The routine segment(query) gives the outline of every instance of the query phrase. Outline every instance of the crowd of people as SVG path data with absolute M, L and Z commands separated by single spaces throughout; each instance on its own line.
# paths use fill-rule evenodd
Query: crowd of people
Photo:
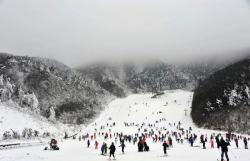
M 221 150 L 220 160 L 223 161 L 225 157 L 227 161 L 229 161 L 229 157 L 228 153 L 229 149 L 228 146 L 234 146 L 237 148 L 241 148 L 248 149 L 248 143 L 250 139 L 248 136 L 239 135 L 229 132 L 220 133 L 206 130 L 201 131 L 192 127 L 184 125 L 181 121 L 175 122 L 170 122 L 164 117 L 162 117 L 162 111 L 157 111 L 152 113 L 155 117 L 159 119 L 153 121 L 148 119 L 152 116 L 145 116 L 145 122 L 124 122 L 122 127 L 116 128 L 118 124 L 109 117 L 108 121 L 101 124 L 94 123 L 91 131 L 85 133 L 79 137 L 79 141 L 86 141 L 88 149 L 94 147 L 95 150 L 100 150 L 101 155 L 107 156 L 108 155 L 110 159 L 115 158 L 116 149 L 121 147 L 121 153 L 124 154 L 126 153 L 126 145 L 133 146 L 137 146 L 137 151 L 141 153 L 150 151 L 150 145 L 154 144 L 158 146 L 162 146 L 162 150 L 163 156 L 167 156 L 168 152 L 166 151 L 169 149 L 174 149 L 174 144 L 184 145 L 189 144 L 191 148 L 195 147 L 199 147 L 202 149 L 210 149 L 217 148 Z M 143 104 L 147 107 L 149 105 L 146 103 Z M 134 130 L 131 133 L 131 128 Z M 245 147 L 239 147 L 243 145 Z M 125 129 L 130 129 L 128 131 Z
M 160 127 L 156 124 L 166 121 L 164 118 L 159 120 L 155 122 L 157 123 L 147 125 L 143 122 L 139 127 L 137 133 L 129 135 L 124 135 L 122 132 L 118 133 L 112 133 L 109 129 L 109 132 L 97 131 L 92 134 L 87 134 L 82 136 L 82 139 L 87 140 L 87 147 L 90 147 L 90 143 L 94 142 L 95 149 L 99 149 L 98 144 L 97 138 L 103 138 L 104 141 L 108 141 L 113 141 L 109 147 L 106 142 L 103 142 L 100 148 L 102 155 L 106 155 L 109 149 L 109 158 L 115 158 L 116 144 L 118 144 L 121 148 L 121 152 L 125 154 L 125 150 L 126 144 L 130 144 L 135 145 L 137 144 L 138 152 L 146 152 L 150 151 L 148 141 L 152 144 L 157 143 L 162 143 L 163 151 L 163 155 L 167 155 L 167 150 L 174 147 L 173 145 L 174 141 L 177 144 L 186 144 L 186 143 L 190 144 L 190 147 L 199 146 L 204 149 L 211 148 L 216 148 L 216 147 L 221 149 L 221 160 L 223 161 L 225 157 L 229 161 L 228 152 L 228 146 L 234 143 L 236 148 L 239 148 L 239 142 L 241 141 L 243 144 L 245 149 L 248 149 L 248 143 L 250 139 L 246 137 L 239 135 L 231 134 L 233 133 L 219 134 L 213 133 L 208 136 L 208 134 L 199 134 L 194 132 L 191 126 L 187 129 L 182 128 L 182 122 L 174 123 L 168 123 L 167 126 L 172 128 L 169 131 L 167 127 Z M 124 123 L 124 127 L 133 126 L 138 126 L 138 124 L 132 123 Z M 141 130 L 146 127 L 151 128 L 151 130 Z M 101 129 L 105 129 L 103 125 Z

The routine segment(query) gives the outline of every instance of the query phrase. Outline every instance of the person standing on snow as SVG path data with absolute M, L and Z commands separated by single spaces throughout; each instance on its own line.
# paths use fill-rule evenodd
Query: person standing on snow
M 162 147 L 163 145 L 164 155 L 167 155 L 167 149 L 169 146 L 165 140 L 163 144 Z
M 146 142 L 145 140 L 143 145 L 144 147 L 144 151 L 147 152 L 149 151 L 149 147 Z
M 220 135 L 217 135 L 215 138 L 218 150 L 220 146 L 220 144 L 219 146 L 220 142 L 220 138 L 219 140 Z
M 239 148 L 238 143 L 238 138 L 237 137 L 234 139 L 236 147 Z
M 89 149 L 90 145 L 90 140 L 88 138 L 87 142 L 87 146 Z
M 107 144 L 104 142 L 101 147 L 101 151 L 102 155 L 105 155 L 107 152 Z
M 124 153 L 124 150 L 125 146 L 124 139 L 121 143 L 121 144 L 122 145 L 118 146 L 122 148 L 122 153 Z
M 138 147 L 138 152 L 143 152 L 143 147 L 144 143 L 142 139 L 140 137 L 138 144 L 137 143 Z
M 219 144 L 219 145 L 221 148 L 221 161 L 224 161 L 223 156 L 224 158 L 224 154 L 225 154 L 227 161 L 229 161 L 228 152 L 228 146 L 231 144 L 229 142 L 224 140 L 222 136 Z
M 173 147 L 173 142 L 171 137 L 169 135 L 168 139 L 169 147 Z
M 200 140 L 203 145 L 203 149 L 206 149 L 206 146 L 207 138 L 204 138 L 204 135 L 201 135 Z
M 116 148 L 113 142 L 112 143 L 110 147 L 109 146 L 110 152 L 109 160 L 110 158 L 111 160 L 111 157 L 112 155 L 115 160 L 115 152 Z
M 99 143 L 96 141 L 95 142 L 95 149 L 99 149 L 98 148 Z
M 212 135 L 210 139 L 211 148 L 214 148 L 214 139 Z
M 191 147 L 193 147 L 194 141 L 194 139 L 192 135 L 191 135 L 189 139 L 189 140 Z
M 133 142 L 134 146 L 135 145 L 137 141 L 137 137 L 134 137 Z
M 248 142 L 246 137 L 245 136 L 243 140 L 245 148 L 246 149 L 248 149 Z

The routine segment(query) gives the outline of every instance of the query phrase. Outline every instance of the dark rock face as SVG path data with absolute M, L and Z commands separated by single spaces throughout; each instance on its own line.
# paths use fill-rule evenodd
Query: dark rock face
M 200 83 L 194 92 L 194 96 L 192 106 L 192 117 L 195 123 L 200 126 L 204 126 L 208 128 L 217 128 L 225 130 L 242 132 L 250 134 L 250 106 L 250 89 L 249 91 L 250 83 L 250 59 L 249 58 L 230 65 L 223 69 L 216 72 L 212 75 Z

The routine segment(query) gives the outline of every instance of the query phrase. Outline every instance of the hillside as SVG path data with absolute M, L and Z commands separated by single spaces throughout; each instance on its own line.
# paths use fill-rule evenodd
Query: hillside
M 108 91 L 112 94 L 117 97 L 124 97 L 127 95 L 128 91 L 128 87 L 125 85 L 124 80 L 126 77 L 126 76 L 123 70 L 122 66 L 117 65 L 97 64 L 93 64 L 87 67 L 79 68 L 76 70 L 83 75 L 87 76 L 92 79 L 102 88 Z
M 77 135 L 76 140 L 69 139 L 61 141 L 58 137 L 60 151 L 47 150 L 43 150 L 45 145 L 6 150 L 1 151 L 0 161 L 53 161 L 57 160 L 64 161 L 68 161 L 74 159 L 74 161 L 102 161 L 113 160 L 113 158 L 109 159 L 109 153 L 101 156 L 101 148 L 103 143 L 107 143 L 108 148 L 113 141 L 116 147 L 115 155 L 117 160 L 122 161 L 167 161 L 203 161 L 220 160 L 220 151 L 216 148 L 215 137 L 219 132 L 224 137 L 226 137 L 226 132 L 220 131 L 205 130 L 198 128 L 194 125 L 190 116 L 190 107 L 192 99 L 192 92 L 180 90 L 167 91 L 160 97 L 156 99 L 152 97 L 153 93 L 139 94 L 133 94 L 128 97 L 113 100 L 96 120 L 86 128 L 82 129 L 82 132 Z M 231 146 L 228 147 L 230 160 L 249 161 L 249 150 L 244 148 L 242 137 L 239 140 L 239 147 L 237 149 L 232 139 Z M 150 149 L 148 152 L 138 152 L 138 147 L 139 137 L 146 136 L 145 141 Z M 170 146 L 167 150 L 167 156 L 163 152 L 163 140 L 167 140 L 172 137 L 173 148 Z M 205 135 L 209 141 L 206 144 L 207 149 L 203 149 L 200 140 L 200 135 Z M 195 140 L 192 148 L 188 139 L 195 134 L 198 136 Z M 125 153 L 122 153 L 120 140 L 125 139 Z M 237 136 L 250 138 L 249 136 L 233 133 Z M 215 148 L 211 147 L 211 139 L 215 144 Z M 95 140 L 100 144 L 95 149 Z M 87 147 L 87 140 L 90 140 L 90 147 Z M 84 138 L 81 140 L 77 139 L 80 137 Z M 137 141 L 133 143 L 135 137 Z M 180 129 L 178 124 L 180 120 Z M 129 137 L 133 138 L 130 141 Z M 107 135 L 112 137 L 105 137 Z M 183 140 L 183 142 L 177 140 Z M 159 139 L 154 138 L 159 137 Z
M 96 85 L 94 81 L 77 73 L 65 65 L 56 61 L 47 59 L 39 58 L 16 56 L 5 54 L 0 54 L 0 78 L 1 100 L 3 102 L 9 102 L 10 100 L 22 108 L 27 108 L 31 111 L 38 113 L 52 120 L 58 120 L 64 123 L 81 124 L 87 121 L 101 111 L 106 100 L 106 97 L 110 97 L 109 93 L 97 85 Z
M 216 72 L 208 78 L 201 82 L 194 92 L 194 97 L 192 105 L 192 117 L 194 121 L 197 125 L 215 129 L 221 129 L 231 131 L 241 132 L 250 134 L 250 123 L 249 125 L 250 117 L 250 93 L 249 89 L 250 85 L 250 58 L 247 58 L 236 63 L 232 64 L 225 68 Z
M 78 68 L 77 70 L 84 75 L 88 76 L 94 80 L 102 87 L 110 92 L 116 96 L 120 97 L 124 97 L 127 93 L 156 92 L 173 89 L 184 89 L 193 90 L 197 85 L 199 81 L 204 79 L 223 66 L 225 64 L 207 64 L 199 63 L 195 64 L 177 65 L 168 64 L 164 62 L 154 60 L 143 64 L 139 62 L 129 63 L 123 63 L 114 65 L 106 64 L 105 63 L 101 64 L 91 65 L 87 67 Z
M 48 137 L 63 136 L 65 131 L 70 133 L 73 131 L 69 127 L 61 123 L 53 123 L 42 117 L 37 114 L 35 115 L 25 109 L 20 109 L 8 106 L 1 104 L 0 106 L 1 110 L 0 115 L 0 136 L 1 144 L 3 144 L 3 142 L 9 142 L 13 141 L 20 142 L 25 140 L 26 139 L 42 139 L 40 138 L 48 139 Z M 18 139 L 18 141 L 16 140 L 10 140 L 13 139 Z M 18 120 L 18 125 L 17 123 Z
M 183 89 L 192 90 L 197 86 L 198 82 L 206 78 L 225 64 L 200 63 L 183 65 L 181 66 L 168 64 L 157 60 L 149 61 L 147 63 L 135 62 L 128 62 L 113 64 L 96 64 L 74 69 L 56 61 L 44 58 L 40 58 L 21 56 L 16 56 L 8 54 L 0 54 L 0 79 L 1 101 L 6 103 L 11 102 L 15 107 L 26 108 L 35 113 L 40 114 L 53 122 L 59 121 L 63 123 L 72 124 L 81 124 L 86 123 L 99 114 L 110 99 L 117 97 L 120 98 L 125 97 L 129 94 L 133 93 L 150 92 L 156 93 L 161 91 L 175 89 Z

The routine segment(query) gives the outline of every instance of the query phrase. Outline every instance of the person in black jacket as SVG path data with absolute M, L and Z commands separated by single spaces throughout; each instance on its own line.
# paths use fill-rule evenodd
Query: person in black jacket
M 50 146 L 51 149 L 54 150 L 59 150 L 59 148 L 57 144 L 57 140 L 55 139 L 51 139 Z
M 116 148 L 113 142 L 112 143 L 110 147 L 109 146 L 110 152 L 109 160 L 110 158 L 111 160 L 111 157 L 112 155 L 115 160 L 115 152 Z
M 200 138 L 200 140 L 203 145 L 203 149 L 206 149 L 206 146 L 207 138 L 204 138 L 204 135 L 201 135 Z
M 124 150 L 125 146 L 124 139 L 121 143 L 121 144 L 122 145 L 118 146 L 122 148 L 122 153 L 124 153 Z
M 138 152 L 143 152 L 144 143 L 142 139 L 140 138 L 139 142 L 138 143 Z
M 218 150 L 220 146 L 220 144 L 219 146 L 220 142 L 220 138 L 219 140 L 220 135 L 217 135 L 215 138 Z
M 90 140 L 88 138 L 87 142 L 87 146 L 89 149 L 90 145 Z
M 246 137 L 245 136 L 243 140 L 245 148 L 246 149 L 248 149 L 248 142 Z
M 149 147 L 145 141 L 143 145 L 144 147 L 144 151 L 147 152 L 149 151 Z
M 229 161 L 228 152 L 228 146 L 231 144 L 229 142 L 224 140 L 222 136 L 219 144 L 219 145 L 221 148 L 221 153 L 222 151 L 221 156 L 221 161 L 225 160 L 223 159 L 224 155 L 225 154 L 227 161 Z
M 163 145 L 164 155 L 167 155 L 167 149 L 169 146 L 165 140 L 163 144 L 162 147 Z

